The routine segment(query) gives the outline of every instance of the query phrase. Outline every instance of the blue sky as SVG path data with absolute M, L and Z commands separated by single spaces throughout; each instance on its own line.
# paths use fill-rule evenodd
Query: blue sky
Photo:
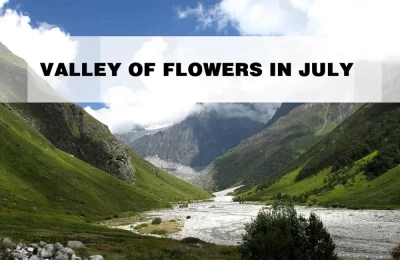
M 212 28 L 201 30 L 196 29 L 196 19 L 178 19 L 176 9 L 178 7 L 197 6 L 199 2 L 195 0 L 180 0 L 168 1 L 156 0 L 136 1 L 118 0 L 108 1 L 56 0 L 41 0 L 39 5 L 38 1 L 26 0 L 10 0 L 7 6 L 13 9 L 18 10 L 29 16 L 32 20 L 31 24 L 36 24 L 44 22 L 59 27 L 72 36 L 152 36 L 156 35 L 163 36 L 203 36 L 226 35 L 238 35 L 237 31 L 232 29 L 226 30 L 222 33 Z M 88 106 L 96 110 L 104 107 L 104 104 L 84 103 L 79 103 L 83 108 Z M 201 1 L 206 6 L 212 6 L 220 1 L 212 0 Z
M 10 0 L 8 6 L 28 14 L 34 23 L 43 22 L 58 26 L 73 36 L 151 36 L 157 35 L 164 36 L 173 36 L 218 35 L 217 31 L 211 28 L 206 30 L 196 30 L 196 23 L 195 19 L 186 19 L 182 20 L 178 19 L 176 12 L 176 7 L 197 6 L 198 0 L 176 0 L 172 1 L 156 0 L 135 1 L 119 0 L 108 1 L 74 0 L 42 0 L 38 1 L 28 0 Z M 201 2 L 206 6 L 210 6 L 214 5 L 219 1 L 213 0 L 206 0 Z M 223 32 L 233 35 L 238 34 L 233 30 Z

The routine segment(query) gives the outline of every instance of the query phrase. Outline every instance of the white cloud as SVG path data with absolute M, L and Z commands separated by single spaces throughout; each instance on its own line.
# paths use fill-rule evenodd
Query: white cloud
M 220 30 L 230 25 L 244 35 L 311 35 L 322 34 L 332 36 L 359 36 L 364 35 L 389 36 L 398 35 L 397 28 L 400 23 L 400 17 L 397 12 L 400 8 L 400 1 L 396 0 L 273 0 L 223 0 L 217 4 L 207 8 L 200 4 L 196 7 L 177 8 L 178 18 L 182 19 L 194 16 L 201 28 L 213 26 Z
M 37 73 L 41 71 L 40 62 L 73 62 L 76 56 L 78 46 L 76 42 L 71 40 L 69 35 L 63 31 L 58 27 L 45 23 L 41 23 L 36 26 L 32 25 L 31 19 L 29 16 L 12 9 L 0 8 L 0 41 L 10 49 L 13 53 L 27 61 L 32 68 Z M 59 78 L 50 77 L 46 79 L 53 88 L 64 88 L 63 80 Z M 0 0 L 0 7 L 4 5 L 8 1 Z
M 136 125 L 145 126 L 151 128 L 156 128 L 165 126 L 182 120 L 196 108 L 196 102 L 184 99 L 176 95 L 177 91 L 172 90 L 180 86 L 177 84 L 168 84 L 166 83 L 161 70 L 156 70 L 151 77 L 139 77 L 135 79 L 128 75 L 120 74 L 118 79 L 110 78 L 110 82 L 108 88 L 102 90 L 102 101 L 107 104 L 107 107 L 97 110 L 86 107 L 85 110 L 100 121 L 108 125 L 110 129 L 113 133 L 121 133 L 129 131 Z M 143 63 L 148 62 L 154 62 L 161 65 L 165 60 L 164 54 L 167 46 L 164 40 L 160 37 L 153 37 L 144 43 L 132 56 L 128 64 L 135 62 Z M 127 83 L 131 82 L 130 86 L 122 85 L 113 86 L 114 80 L 125 79 Z M 184 91 L 189 91 L 185 87 L 180 93 L 185 97 Z M 126 50 L 122 55 L 127 56 Z M 123 71 L 127 72 L 126 67 Z

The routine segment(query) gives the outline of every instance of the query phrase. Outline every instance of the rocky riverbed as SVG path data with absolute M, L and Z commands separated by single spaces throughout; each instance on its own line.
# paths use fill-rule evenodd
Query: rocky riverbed
M 390 256 L 390 251 L 396 244 L 400 242 L 400 210 L 359 210 L 320 208 L 295 207 L 300 214 L 307 215 L 312 211 L 319 215 L 336 243 L 338 254 L 343 257 L 357 258 L 361 257 L 377 259 L 382 258 L 386 258 Z M 184 207 L 177 205 L 172 209 L 153 211 L 142 214 L 147 219 L 151 219 L 156 217 L 160 217 L 165 221 L 173 219 L 178 219 L 184 221 L 183 225 L 178 232 L 166 236 L 176 239 L 181 239 L 187 237 L 195 237 L 208 242 L 223 245 L 237 245 L 241 243 L 245 224 L 252 220 L 264 206 L 253 204 L 241 204 L 232 201 L 232 196 L 226 195 L 233 190 L 231 189 L 219 193 L 215 193 L 216 196 L 212 202 L 191 203 Z M 119 227 L 128 230 L 130 226 L 125 225 Z M 137 231 L 132 228 L 131 231 Z
M 68 241 L 65 247 L 61 243 L 52 244 L 48 244 L 42 241 L 38 243 L 31 243 L 28 245 L 22 243 L 14 244 L 11 239 L 7 237 L 0 239 L 0 260 L 65 260 L 81 260 L 81 258 L 76 255 L 73 249 L 86 247 L 79 241 Z M 86 260 L 105 260 L 101 255 L 94 255 L 83 259 Z

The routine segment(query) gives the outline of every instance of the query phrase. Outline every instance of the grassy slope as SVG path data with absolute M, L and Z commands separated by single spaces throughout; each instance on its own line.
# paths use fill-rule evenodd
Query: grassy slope
M 323 190 L 314 195 L 309 196 L 306 202 L 308 204 L 313 204 L 329 206 L 336 206 L 356 208 L 400 208 L 400 165 L 394 168 L 372 181 L 368 181 L 360 168 L 362 164 L 371 160 L 378 153 L 374 152 L 360 160 L 351 168 L 346 168 L 343 172 L 339 172 L 332 173 L 330 168 L 322 170 L 317 174 L 297 182 L 296 183 L 295 179 L 301 169 L 301 167 L 283 176 L 279 180 L 269 187 L 258 191 L 254 188 L 250 191 L 239 196 L 240 200 L 260 200 L 268 202 L 273 201 L 278 193 L 285 194 L 292 196 L 298 196 L 322 187 L 325 185 L 324 180 L 330 176 L 335 174 L 351 176 L 344 185 L 337 185 L 331 190 Z
M 212 176 L 217 189 L 223 189 L 241 184 L 246 185 L 255 185 L 274 177 L 289 164 L 314 145 L 352 112 L 353 104 L 327 104 L 318 103 L 314 104 L 304 104 L 295 108 L 268 127 L 264 129 L 257 134 L 244 141 L 238 146 L 230 150 L 223 156 L 216 159 L 204 172 Z M 328 121 L 325 126 L 325 119 Z
M 78 215 L 96 219 L 130 211 L 134 212 L 167 206 L 168 202 L 191 199 L 203 199 L 211 196 L 202 189 L 197 188 L 163 172 L 136 156 L 133 160 L 137 168 L 137 184 L 133 186 L 119 180 L 114 177 L 55 148 L 37 131 L 25 123 L 23 119 L 12 112 L 6 106 L 0 105 L 0 208 L 24 210 L 35 212 L 46 212 L 53 211 L 65 214 Z
M 245 200 L 259 200 L 268 201 L 276 199 L 291 200 L 297 203 L 303 203 L 355 207 L 356 208 L 400 208 L 400 179 L 399 150 L 400 123 L 399 119 L 400 109 L 399 104 L 366 104 L 316 145 L 303 154 L 280 173 L 280 177 L 269 183 L 259 185 L 248 192 L 241 190 L 240 199 Z

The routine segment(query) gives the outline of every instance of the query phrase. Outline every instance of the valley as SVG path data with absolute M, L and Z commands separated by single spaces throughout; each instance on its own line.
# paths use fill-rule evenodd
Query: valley
M 336 244 L 336 252 L 343 258 L 368 258 L 388 257 L 390 249 L 400 241 L 400 145 L 400 106 L 396 104 L 309 103 L 287 104 L 197 104 L 197 108 L 183 120 L 161 129 L 147 129 L 143 126 L 135 126 L 129 133 L 114 135 L 107 126 L 90 115 L 80 105 L 69 103 L 7 103 L 0 106 L 0 236 L 27 243 L 42 241 L 65 244 L 70 240 L 80 240 L 88 247 L 76 252 L 83 257 L 99 254 L 111 260 L 142 259 L 240 259 L 239 250 L 246 224 L 252 221 L 260 210 L 267 209 L 274 203 L 297 205 L 295 210 L 301 214 L 317 213 Z M 0 44 L 0 83 L 7 91 L 1 95 L 13 95 L 27 84 L 28 65 Z M 37 80 L 36 85 L 44 89 L 52 89 L 46 82 L 33 75 Z

